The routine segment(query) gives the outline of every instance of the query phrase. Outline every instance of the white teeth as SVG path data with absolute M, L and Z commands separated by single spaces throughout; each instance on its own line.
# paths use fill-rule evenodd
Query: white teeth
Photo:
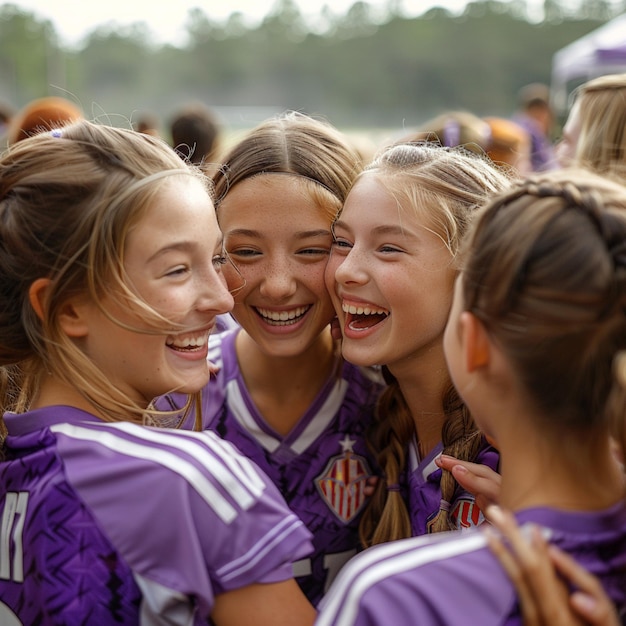
M 375 308 L 368 306 L 356 306 L 343 303 L 342 308 L 343 312 L 348 313 L 355 315 L 386 315 L 389 313 L 384 309 L 379 308 Z
M 208 333 L 203 333 L 194 337 L 174 338 L 166 340 L 166 345 L 178 348 L 195 348 L 203 346 L 207 343 L 208 339 Z
M 256 309 L 263 318 L 276 322 L 285 322 L 302 316 L 310 307 L 306 306 L 304 307 L 297 307 L 289 311 L 280 311 L 282 312 L 273 311 L 261 308 Z

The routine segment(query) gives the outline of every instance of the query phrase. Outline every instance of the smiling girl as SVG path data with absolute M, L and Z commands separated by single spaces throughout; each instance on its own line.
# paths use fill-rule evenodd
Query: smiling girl
M 357 179 L 334 226 L 334 241 L 326 275 L 343 334 L 342 354 L 348 361 L 363 366 L 383 365 L 388 385 L 380 400 L 376 424 L 371 435 L 383 473 L 361 523 L 361 540 L 368 545 L 425 533 L 473 526 L 482 519 L 471 495 L 459 488 L 449 472 L 442 472 L 433 462 L 443 452 L 497 467 L 497 454 L 478 433 L 469 413 L 452 386 L 443 354 L 443 333 L 450 308 L 456 272 L 454 258 L 474 212 L 490 194 L 508 185 L 508 179 L 488 160 L 461 149 L 449 149 L 426 143 L 397 145 L 386 150 Z
M 0 162 L 0 358 L 1 406 L 6 434 L 0 466 L 0 623 L 5 624 L 207 624 L 308 624 L 315 614 L 292 578 L 291 562 L 310 553 L 310 536 L 298 518 L 290 512 L 273 484 L 248 460 L 211 433 L 193 433 L 145 427 L 144 422 L 158 423 L 172 419 L 150 407 L 154 397 L 173 390 L 194 395 L 208 382 L 207 340 L 218 315 L 226 313 L 234 304 L 221 271 L 227 259 L 207 182 L 161 141 L 134 132 L 82 122 L 23 141 L 8 150 Z
M 537 175 L 494 197 L 480 212 L 468 236 L 443 341 L 450 375 L 480 428 L 499 443 L 502 476 L 501 505 L 512 512 L 525 533 L 535 531 L 594 574 L 622 616 L 626 605 L 626 508 L 624 476 L 611 451 L 610 393 L 614 383 L 612 367 L 615 355 L 626 348 L 626 188 L 594 173 L 565 170 Z M 489 548 L 487 526 L 460 533 L 444 533 L 436 537 L 417 537 L 373 547 L 356 556 L 341 573 L 324 601 L 316 625 L 325 626 L 479 624 L 483 626 L 522 625 L 521 599 L 505 569 Z M 623 429 L 623 405 L 618 418 Z
M 341 134 L 328 123 L 296 113 L 287 113 L 258 125 L 232 149 L 214 177 L 218 218 L 228 250 L 246 283 L 236 294 L 232 315 L 240 327 L 211 339 L 210 359 L 220 369 L 203 391 L 202 425 L 217 432 L 259 465 L 276 484 L 290 506 L 313 534 L 314 552 L 293 566 L 299 584 L 314 605 L 320 600 L 338 570 L 359 549 L 358 524 L 365 505 L 365 487 L 374 466 L 364 438 L 380 388 L 370 372 L 344 361 L 337 341 L 331 336 L 330 323 L 335 313 L 323 279 L 331 244 L 331 225 L 360 167 L 359 159 Z

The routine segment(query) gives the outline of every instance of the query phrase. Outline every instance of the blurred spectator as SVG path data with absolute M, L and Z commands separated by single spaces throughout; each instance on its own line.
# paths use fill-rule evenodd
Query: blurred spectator
M 221 128 L 217 117 L 210 108 L 201 102 L 187 104 L 175 114 L 170 123 L 172 145 L 181 158 L 207 169 L 215 159 L 220 146 Z
M 448 111 L 421 125 L 421 130 L 415 131 L 401 141 L 428 141 L 440 144 L 447 147 L 461 146 L 471 151 L 484 154 L 489 144 L 491 131 L 489 125 L 479 117 L 467 111 Z
M 149 112 L 144 112 L 138 116 L 137 120 L 133 124 L 133 128 L 138 132 L 156 137 L 160 137 L 159 126 L 159 120 L 156 114 Z
M 15 110 L 13 106 L 7 101 L 3 99 L 0 99 L 0 140 L 3 146 L 5 145 L 4 139 L 11 121 L 15 114 Z
M 48 131 L 84 117 L 80 108 L 74 103 L 62 97 L 43 97 L 31 101 L 14 115 L 9 126 L 7 141 L 10 146 L 19 141 L 43 131 Z
M 495 163 L 511 165 L 522 178 L 532 171 L 531 154 L 531 143 L 529 133 L 518 124 L 508 119 L 497 117 L 485 117 L 485 121 L 490 125 L 490 140 L 487 150 L 487 154 Z
M 519 109 L 512 119 L 529 133 L 531 141 L 531 163 L 533 171 L 544 171 L 557 167 L 551 138 L 551 134 L 554 123 L 554 116 L 549 99 L 549 89 L 546 85 L 539 83 L 532 83 L 522 88 L 518 95 Z
M 626 179 L 626 73 L 601 76 L 590 80 L 576 89 L 574 93 L 574 102 L 563 129 L 562 138 L 556 148 L 556 154 L 560 165 L 565 167 L 574 164 L 590 168 L 602 174 L 613 174 Z

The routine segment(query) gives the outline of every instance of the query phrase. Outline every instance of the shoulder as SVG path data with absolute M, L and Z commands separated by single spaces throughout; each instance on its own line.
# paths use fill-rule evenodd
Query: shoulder
M 144 479 L 168 481 L 170 485 L 182 484 L 194 490 L 224 522 L 229 522 L 236 514 L 236 509 L 248 509 L 266 488 L 264 479 L 254 466 L 231 446 L 210 432 L 195 433 L 165 429 L 150 428 L 129 423 L 103 424 L 86 423 L 82 424 L 57 424 L 50 428 L 61 439 L 60 450 L 75 469 L 77 479 L 81 474 L 87 476 L 101 468 L 104 475 L 107 467 L 133 467 L 135 472 L 141 472 Z M 127 480 L 132 483 L 130 475 Z
M 309 533 L 289 509 L 275 487 L 257 467 L 230 444 L 209 431 L 193 432 L 150 428 L 128 423 L 111 424 L 60 425 L 53 427 L 64 455 L 67 475 L 108 536 L 137 573 L 159 584 L 174 587 L 180 592 L 194 590 L 193 594 L 209 607 L 212 594 L 258 582 L 269 582 L 289 578 L 291 562 L 310 552 Z
M 447 623 L 479 623 L 485 626 L 504 623 L 503 618 L 511 612 L 516 598 L 513 590 L 502 570 L 486 547 L 485 535 L 476 531 L 465 533 L 445 533 L 435 536 L 413 538 L 376 546 L 361 553 L 346 565 L 322 603 L 318 625 L 340 624 L 344 626 L 362 624 L 381 624 L 392 623 L 396 626 L 423 625 Z M 450 597 L 457 599 L 454 603 L 449 602 Z

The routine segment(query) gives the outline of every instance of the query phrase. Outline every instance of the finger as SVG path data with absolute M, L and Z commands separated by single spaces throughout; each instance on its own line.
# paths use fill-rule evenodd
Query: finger
M 620 626 L 620 622 L 614 606 L 606 595 L 602 600 L 579 591 L 575 591 L 571 596 L 570 601 L 573 608 L 585 621 L 588 626 Z
M 491 478 L 499 483 L 501 479 L 500 475 L 488 466 L 483 464 L 460 460 L 454 457 L 447 455 L 441 455 L 435 458 L 435 462 L 438 466 L 449 471 L 456 467 L 463 467 L 470 473 L 480 478 Z
M 605 626 L 614 624 L 619 626 L 619 620 L 614 605 L 604 590 L 598 578 L 579 565 L 573 557 L 554 546 L 550 546 L 549 551 L 550 557 L 558 571 L 578 589 L 570 598 L 572 605 L 578 614 L 586 620 L 591 625 Z
M 530 528 L 530 537 L 526 536 L 518 526 L 513 515 L 496 507 L 488 507 L 486 516 L 494 526 L 498 528 L 509 541 L 519 570 L 512 579 L 516 586 L 524 610 L 531 618 L 552 626 L 583 624 L 582 620 L 573 615 L 569 603 L 567 588 L 557 577 L 548 550 L 548 544 L 537 527 Z M 528 602 L 529 606 L 524 605 Z
M 479 499 L 485 504 L 498 502 L 500 494 L 500 487 L 501 479 L 500 475 L 486 466 L 474 466 L 481 469 L 469 468 L 461 464 L 457 464 L 452 467 L 451 472 L 456 481 L 467 491 Z

